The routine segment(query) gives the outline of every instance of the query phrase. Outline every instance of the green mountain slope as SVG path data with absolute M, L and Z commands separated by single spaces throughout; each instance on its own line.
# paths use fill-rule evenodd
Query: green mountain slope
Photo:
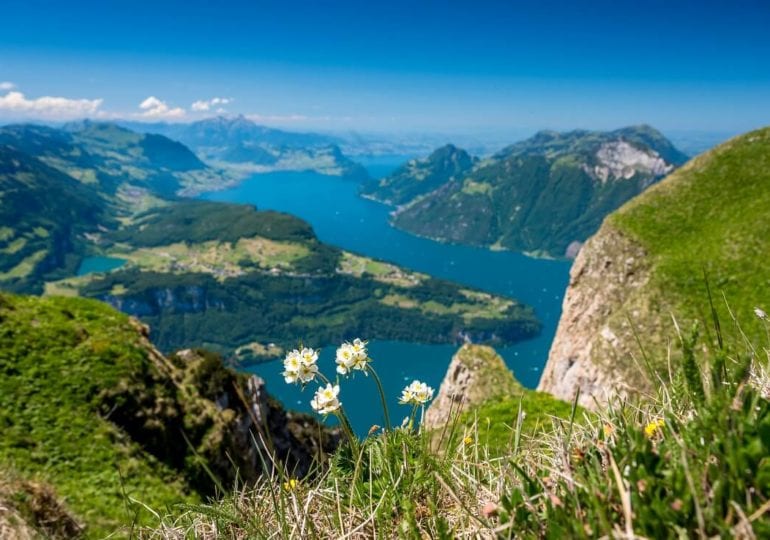
M 607 132 L 576 131 L 565 133 L 541 132 L 529 139 L 506 148 L 498 154 L 452 176 L 429 192 L 419 192 L 420 176 L 431 178 L 432 171 L 417 169 L 410 175 L 408 169 L 400 171 L 400 176 L 383 179 L 380 183 L 384 186 L 397 181 L 399 185 L 412 185 L 418 196 L 413 197 L 394 213 L 393 224 L 401 229 L 438 240 L 516 250 L 557 257 L 572 257 L 586 238 L 596 231 L 606 215 L 683 163 L 687 157 L 678 151 L 658 132 L 646 125 Z M 438 168 L 435 177 L 442 177 Z
M 220 184 L 226 181 L 218 172 L 208 167 L 183 145 L 160 135 L 135 133 L 114 124 L 85 121 L 68 125 L 61 129 L 25 124 L 0 127 L 0 145 L 11 146 L 32 156 L 113 198 L 115 202 L 129 209 L 140 206 L 147 196 L 174 197 L 178 191 L 200 185 Z
M 387 177 L 367 183 L 362 189 L 362 194 L 375 199 L 389 204 L 398 205 L 411 201 L 416 197 L 429 193 L 447 182 L 471 169 L 477 160 L 461 149 L 450 144 L 435 150 L 428 158 L 411 160 Z
M 129 220 L 133 214 L 171 199 L 183 187 L 213 178 L 215 174 L 184 146 L 161 136 L 137 134 L 111 124 L 84 122 L 61 129 L 26 124 L 0 127 L 0 287 L 27 292 L 41 292 L 43 280 L 60 278 L 75 272 L 83 255 L 97 246 L 102 233 L 117 227 L 119 220 Z
M 770 289 L 764 254 L 770 252 L 770 220 L 766 219 L 770 201 L 770 129 L 766 128 L 736 138 L 696 158 L 608 217 L 597 234 L 590 239 L 575 262 L 561 322 L 540 387 L 562 396 L 571 396 L 578 387 L 587 396 L 641 388 L 645 381 L 633 357 L 639 354 L 633 331 L 644 336 L 648 355 L 665 349 L 679 341 L 667 319 L 674 314 L 686 336 L 696 320 L 704 332 L 713 332 L 706 279 L 711 287 L 715 309 L 725 333 L 737 333 L 734 316 L 749 337 L 766 340 L 766 325 L 752 313 L 753 306 L 767 307 Z M 665 353 L 653 357 L 666 358 Z
M 48 284 L 49 293 L 76 294 L 99 298 L 151 324 L 156 343 L 166 351 L 183 346 L 202 346 L 226 353 L 238 352 L 241 359 L 250 360 L 279 355 L 283 349 L 296 346 L 297 339 L 320 347 L 363 334 L 372 339 L 396 339 L 435 343 L 460 342 L 467 336 L 478 342 L 510 343 L 536 334 L 540 327 L 531 309 L 510 299 L 498 297 L 333 248 L 318 241 L 309 225 L 295 217 L 273 212 L 259 212 L 248 206 L 193 201 L 179 203 L 139 216 L 134 224 L 115 233 L 104 253 L 129 261 L 125 267 L 105 275 L 89 275 Z
M 252 381 L 225 368 L 217 356 L 189 351 L 170 358 L 162 357 L 145 338 L 146 328 L 102 303 L 83 299 L 19 297 L 1 294 L 0 307 L 0 470 L 12 469 L 21 475 L 37 478 L 54 486 L 80 521 L 85 521 L 89 537 L 100 538 L 120 525 L 128 526 L 137 514 L 141 523 L 152 517 L 125 497 L 157 507 L 194 500 L 213 493 L 217 482 L 226 488 L 233 487 L 237 473 L 241 482 L 255 481 L 263 468 L 251 432 L 273 438 L 278 457 L 299 474 L 305 474 L 315 456 L 333 448 L 335 438 L 308 416 L 288 414 Z M 264 424 L 256 425 L 255 415 L 262 415 Z
M 85 250 L 83 234 L 96 231 L 99 225 L 110 223 L 104 208 L 106 203 L 97 193 L 68 176 L 36 159 L 8 146 L 0 146 L 0 284 L 3 288 L 21 290 L 39 288 L 44 275 L 52 278 L 74 272 L 79 261 L 79 255 Z

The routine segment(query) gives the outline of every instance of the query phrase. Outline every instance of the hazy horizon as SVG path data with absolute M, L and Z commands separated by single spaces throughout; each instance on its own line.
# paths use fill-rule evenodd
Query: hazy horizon
M 667 133 L 678 131 L 736 133 L 770 123 L 769 6 L 760 2 L 646 2 L 643 7 L 607 1 L 576 5 L 570 2 L 479 2 L 472 4 L 429 2 L 360 5 L 354 2 L 231 2 L 215 5 L 205 2 L 79 2 L 75 5 L 33 0 L 4 5 L 0 54 L 0 123 L 29 120 L 57 122 L 83 118 L 141 121 L 192 121 L 220 114 L 242 114 L 260 124 L 296 131 L 426 134 L 460 134 L 503 139 L 544 129 L 611 129 L 645 122 Z

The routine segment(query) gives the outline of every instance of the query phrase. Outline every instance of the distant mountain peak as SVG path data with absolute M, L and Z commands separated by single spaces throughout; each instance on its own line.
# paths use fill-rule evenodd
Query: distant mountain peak
M 364 189 L 365 195 L 399 206 L 393 217 L 394 225 L 423 236 L 461 243 L 505 248 L 558 257 L 575 255 L 572 247 L 583 241 L 599 227 L 604 216 L 682 164 L 687 159 L 660 132 L 646 124 L 607 132 L 580 130 L 561 132 L 546 130 L 507 147 L 492 157 L 479 162 L 452 145 L 441 146 L 425 159 L 410 161 L 391 175 Z
M 363 194 L 391 204 L 402 204 L 430 192 L 449 181 L 471 170 L 478 160 L 467 152 L 451 144 L 447 144 L 433 151 L 430 155 L 424 158 L 410 160 L 390 175 L 375 182 L 370 183 L 363 187 Z

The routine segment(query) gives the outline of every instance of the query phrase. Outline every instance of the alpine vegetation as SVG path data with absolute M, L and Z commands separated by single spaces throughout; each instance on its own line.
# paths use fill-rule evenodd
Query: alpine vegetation
M 710 333 L 694 331 L 680 335 L 680 351 L 672 351 L 688 368 L 664 374 L 652 371 L 647 374 L 658 381 L 657 392 L 634 398 L 616 398 L 597 413 L 580 408 L 576 398 L 570 408 L 554 408 L 528 389 L 516 399 L 492 400 L 463 413 L 457 409 L 443 427 L 414 430 L 408 417 L 400 428 L 382 431 L 375 425 L 367 436 L 339 449 L 325 470 L 301 479 L 286 475 L 261 478 L 256 484 L 204 505 L 191 506 L 163 517 L 160 526 L 143 532 L 150 538 L 543 538 L 758 538 L 770 535 L 770 405 L 766 395 L 770 340 L 749 341 L 735 320 L 732 332 L 715 320 Z M 343 415 L 339 383 L 328 382 L 315 394 L 313 407 L 321 414 Z M 416 409 L 430 402 L 435 391 L 424 383 L 415 380 L 402 390 L 401 402 Z M 349 347 L 342 346 L 340 359 L 349 362 Z M 369 357 L 362 371 L 372 373 Z

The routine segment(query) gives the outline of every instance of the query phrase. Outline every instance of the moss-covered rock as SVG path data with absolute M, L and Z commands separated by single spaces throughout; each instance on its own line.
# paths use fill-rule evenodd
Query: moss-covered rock
M 572 405 L 544 393 L 526 389 L 518 382 L 501 357 L 491 347 L 465 344 L 453 358 L 435 400 L 427 410 L 423 422 L 424 427 L 435 432 L 436 438 L 445 440 L 449 431 L 457 433 L 469 444 L 483 443 L 493 454 L 509 451 L 517 424 L 521 423 L 521 431 L 530 434 L 552 427 L 552 418 L 570 418 Z
M 490 347 L 477 345 L 465 344 L 455 355 L 452 360 L 436 397 L 426 412 L 423 424 L 427 429 L 435 429 L 444 425 L 454 414 L 474 407 L 488 400 L 522 393 L 523 388 L 505 364 L 503 359 Z

